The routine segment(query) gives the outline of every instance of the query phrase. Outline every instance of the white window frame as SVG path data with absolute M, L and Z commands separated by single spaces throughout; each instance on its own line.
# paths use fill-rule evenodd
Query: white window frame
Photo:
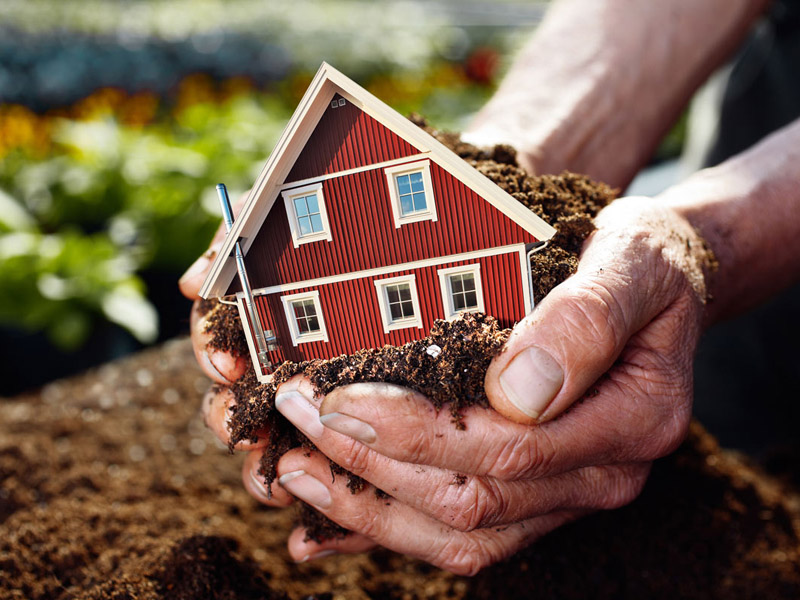
M 440 286 L 445 316 L 446 320 L 452 320 L 467 312 L 485 312 L 482 282 L 480 272 L 480 263 L 471 264 L 437 270 L 440 281 Z M 453 275 L 462 274 L 473 273 L 475 282 L 477 302 L 477 306 L 472 308 L 456 311 L 453 302 L 450 278 Z
M 328 336 L 319 298 L 319 291 L 315 290 L 310 292 L 305 292 L 281 296 L 285 315 L 294 347 L 302 343 L 317 342 L 321 341 L 328 342 Z M 320 326 L 320 331 L 311 333 L 300 334 L 292 306 L 293 302 L 312 299 L 314 304 Z
M 311 184 L 297 188 L 285 190 L 281 192 L 284 201 L 287 217 L 289 223 L 294 247 L 298 249 L 299 245 L 323 240 L 332 241 L 332 237 L 321 182 Z M 323 227 L 323 231 L 301 236 L 299 226 L 298 219 L 294 205 L 294 199 L 301 196 L 306 196 L 312 193 L 316 194 L 320 212 L 320 216 Z
M 414 274 L 374 280 L 379 304 L 384 333 L 388 334 L 390 331 L 414 327 L 423 328 L 419 302 L 416 284 L 416 278 Z M 402 283 L 408 283 L 410 289 L 412 304 L 414 311 L 414 318 L 409 318 L 393 321 L 390 313 L 386 286 L 392 284 L 400 284 Z
M 430 161 L 428 159 L 389 167 L 384 169 L 388 185 L 395 228 L 399 228 L 404 224 L 426 220 L 437 221 L 436 205 L 430 171 Z M 403 217 L 402 213 L 396 177 L 400 175 L 408 174 L 421 171 L 427 207 L 425 211 L 416 212 Z

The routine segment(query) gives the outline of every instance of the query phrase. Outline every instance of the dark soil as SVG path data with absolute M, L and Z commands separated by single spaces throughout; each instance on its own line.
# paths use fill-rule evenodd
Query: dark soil
M 206 429 L 198 410 L 209 382 L 197 365 L 187 339 L 108 365 L 80 377 L 54 383 L 37 392 L 0 402 L 0 599 L 131 599 L 336 598 L 367 599 L 640 598 L 784 598 L 800 598 L 800 497 L 796 489 L 784 488 L 734 455 L 722 451 L 697 425 L 678 453 L 657 463 L 642 496 L 626 508 L 589 517 L 556 531 L 507 562 L 488 568 L 472 579 L 456 577 L 409 558 L 381 550 L 358 556 L 335 556 L 304 564 L 293 564 L 284 548 L 296 511 L 265 508 L 252 499 L 242 487 L 239 471 L 241 456 L 231 457 Z

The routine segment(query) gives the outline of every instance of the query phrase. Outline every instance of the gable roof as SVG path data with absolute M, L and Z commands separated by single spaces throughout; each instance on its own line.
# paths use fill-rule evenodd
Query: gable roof
M 280 193 L 280 189 L 325 111 L 332 97 L 337 93 L 430 157 L 435 162 L 532 235 L 538 240 L 548 240 L 556 233 L 554 229 L 432 136 L 328 64 L 323 62 L 283 132 L 251 190 L 240 213 L 215 259 L 200 291 L 200 296 L 204 298 L 216 297 L 224 295 L 236 273 L 235 260 L 230 260 L 236 240 L 241 240 L 245 255 Z

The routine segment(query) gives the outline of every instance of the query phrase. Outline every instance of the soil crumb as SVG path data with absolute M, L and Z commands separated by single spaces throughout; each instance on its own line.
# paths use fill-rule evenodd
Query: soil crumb
M 554 532 L 512 558 L 469 578 L 456 577 L 413 559 L 382 550 L 354 556 L 336 556 L 296 565 L 284 549 L 296 511 L 266 508 L 250 497 L 241 485 L 241 455 L 232 456 L 206 429 L 198 410 L 209 382 L 198 367 L 188 340 L 180 340 L 102 367 L 78 377 L 49 384 L 36 392 L 0 401 L 0 598 L 17 600 L 118 599 L 276 599 L 488 599 L 527 597 L 546 599 L 588 598 L 791 599 L 800 597 L 800 499 L 795 488 L 783 487 L 737 456 L 724 451 L 696 424 L 686 442 L 673 456 L 657 461 L 642 496 L 624 509 L 593 515 Z M 783 464 L 798 476 L 797 462 Z

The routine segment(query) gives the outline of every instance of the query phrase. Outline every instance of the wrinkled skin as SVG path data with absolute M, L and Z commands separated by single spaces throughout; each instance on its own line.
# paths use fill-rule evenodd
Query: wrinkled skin
M 387 384 L 365 383 L 338 388 L 323 398 L 315 397 L 308 381 L 296 377 L 278 388 L 277 408 L 314 441 L 320 452 L 393 497 L 389 502 L 368 492 L 352 495 L 340 477 L 332 483 L 326 458 L 297 449 L 286 453 L 278 464 L 279 483 L 270 499 L 255 475 L 264 440 L 239 446 L 249 453 L 243 471 L 244 486 L 262 503 L 284 507 L 298 496 L 354 533 L 346 538 L 315 543 L 298 530 L 289 537 L 289 552 L 297 560 L 306 560 L 336 552 L 361 552 L 376 544 L 417 557 L 454 573 L 469 574 L 508 556 L 553 529 L 588 512 L 622 506 L 638 496 L 653 460 L 674 450 L 687 433 L 692 401 L 692 357 L 702 326 L 705 295 L 702 244 L 691 226 L 678 214 L 647 198 L 618 199 L 597 216 L 598 229 L 586 242 L 578 272 L 551 292 L 514 330 L 503 352 L 493 360 L 486 377 L 486 392 L 495 411 L 476 408 L 465 411 L 465 431 L 455 430 L 446 411 L 437 414 L 425 398 L 410 390 Z M 561 377 L 552 378 L 548 404 L 535 418 L 519 410 L 506 392 L 514 384 L 500 381 L 512 361 L 530 346 L 547 353 Z M 226 409 L 231 393 L 210 394 L 203 404 L 208 425 L 226 443 Z M 199 361 L 211 378 L 220 383 L 237 378 L 245 367 L 240 357 L 213 355 L 214 361 Z M 192 339 L 198 356 L 206 354 L 202 320 L 193 319 Z M 181 281 L 182 292 L 195 297 L 203 278 L 197 273 Z M 455 474 L 467 476 L 459 486 Z

